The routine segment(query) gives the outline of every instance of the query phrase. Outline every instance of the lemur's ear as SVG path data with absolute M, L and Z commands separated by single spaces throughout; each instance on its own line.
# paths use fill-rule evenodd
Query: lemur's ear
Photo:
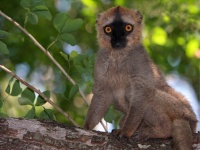
M 142 23 L 143 17 L 140 11 L 136 10 L 136 15 L 138 18 L 138 23 L 141 24 Z

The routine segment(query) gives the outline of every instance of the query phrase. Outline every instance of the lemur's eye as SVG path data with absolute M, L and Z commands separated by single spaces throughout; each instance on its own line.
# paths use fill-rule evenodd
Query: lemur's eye
M 106 26 L 104 29 L 106 33 L 111 33 L 112 31 L 111 27 L 110 26 Z
M 133 26 L 129 24 L 125 26 L 125 31 L 129 32 L 132 31 L 133 27 Z

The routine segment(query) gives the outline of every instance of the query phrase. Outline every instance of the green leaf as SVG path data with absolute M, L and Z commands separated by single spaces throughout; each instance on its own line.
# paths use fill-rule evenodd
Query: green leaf
M 39 94 L 36 100 L 35 106 L 40 106 L 46 103 L 46 102 Z M 48 98 L 50 98 L 50 91 L 47 90 L 48 91 L 41 92 Z
M 44 5 L 44 2 L 41 0 L 21 0 L 20 4 L 21 4 L 22 7 L 28 11 L 31 11 L 29 10 L 35 7 L 40 5 Z
M 82 63 L 86 59 L 86 55 L 83 55 L 83 54 L 78 54 L 75 50 L 74 52 L 72 51 L 71 53 L 73 54 L 73 53 L 76 52 L 75 54 L 75 57 L 72 56 L 72 57 L 69 57 L 72 58 L 72 59 L 75 65 L 77 65 L 77 64 L 82 64 Z M 73 52 L 73 53 L 72 53 Z
M 0 99 L 0 108 L 4 107 L 3 106 L 3 101 L 4 100 Z
M 24 97 L 19 97 L 18 100 L 19 104 L 22 105 L 29 105 L 33 106 L 33 102 L 29 99 Z
M 72 51 L 70 54 L 70 58 L 72 58 L 72 59 L 77 57 L 78 55 L 79 54 L 75 51 Z
M 166 44 L 167 38 L 167 34 L 165 30 L 163 28 L 159 27 L 156 27 L 154 28 L 152 34 L 153 32 L 152 38 L 152 42 L 158 45 L 162 45 L 161 46 L 165 44 Z
M 0 39 L 1 39 L 5 38 L 9 36 L 9 33 L 3 30 L 0 30 Z
M 89 63 L 87 59 L 84 59 L 83 62 L 84 66 L 87 67 L 89 66 Z
M 33 91 L 28 88 L 26 88 L 23 92 L 22 90 L 21 96 L 22 98 L 26 98 L 30 100 L 32 103 L 33 105 L 35 98 L 35 93 Z
M 79 18 L 77 19 L 71 20 L 66 23 L 62 31 L 63 32 L 71 32 L 75 31 L 80 28 L 83 24 L 83 20 Z
M 53 110 L 49 109 L 45 109 L 44 107 L 44 110 L 40 113 L 39 118 L 42 119 L 48 119 L 55 120 L 54 113 L 53 115 Z
M 59 13 L 59 15 L 58 13 L 54 19 L 54 26 L 58 32 L 61 32 L 66 23 L 68 19 L 68 17 L 66 13 Z
M 9 118 L 9 116 L 7 114 L 0 112 L 0 118 Z
M 63 44 L 64 44 L 62 40 L 57 40 L 55 44 L 59 49 L 63 48 Z
M 0 42 L 0 53 L 7 54 L 9 54 L 9 52 L 7 48 L 6 44 L 1 41 Z
M 69 99 L 70 99 L 78 92 L 79 88 L 77 84 L 76 85 L 72 85 L 74 86 L 70 89 L 69 95 Z
M 69 57 L 68 59 L 69 56 L 66 54 L 62 52 L 59 53 L 64 57 L 65 60 L 69 61 Z
M 73 46 L 76 44 L 76 40 L 74 36 L 72 34 L 66 33 L 64 33 L 60 35 L 59 38 L 59 39 L 68 43 Z
M 199 49 L 200 43 L 199 45 L 199 40 L 197 39 L 190 39 L 187 44 L 186 47 L 186 55 L 191 58 L 195 56 L 195 54 Z
M 35 6 L 31 11 L 35 14 L 39 16 L 43 17 L 49 20 L 53 19 L 52 18 L 51 14 L 46 6 L 42 5 L 37 5 L 39 6 Z
M 14 85 L 13 83 L 12 91 L 10 95 L 14 96 L 18 96 L 22 91 L 22 88 L 20 86 L 19 80 L 15 80 Z
M 9 81 L 8 85 L 5 91 L 6 93 L 10 95 L 11 89 L 11 87 L 10 86 L 13 81 L 13 76 Z
M 76 65 L 75 67 L 79 73 L 85 73 L 86 71 L 86 69 L 79 65 Z
M 113 123 L 114 117 L 114 113 L 111 107 L 107 113 L 104 118 L 106 122 Z
M 10 84 L 8 84 L 6 90 L 4 91 L 8 94 L 10 94 Z
M 95 56 L 94 55 L 90 55 L 92 56 L 89 56 L 89 67 L 92 68 L 94 67 L 95 60 Z
M 20 3 L 21 6 L 26 9 L 29 9 L 31 0 L 21 0 Z
M 38 24 L 38 19 L 37 15 L 33 13 L 29 13 L 28 15 L 28 19 L 31 24 Z
M 33 106 L 30 110 L 24 117 L 24 118 L 33 119 L 34 119 L 36 115 L 35 112 L 35 107 Z

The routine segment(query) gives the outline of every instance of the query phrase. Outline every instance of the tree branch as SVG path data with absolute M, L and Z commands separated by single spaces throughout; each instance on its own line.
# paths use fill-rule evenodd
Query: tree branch
M 2 69 L 14 77 L 18 80 L 23 84 L 27 86 L 27 87 L 41 96 L 45 101 L 49 103 L 57 110 L 67 118 L 77 127 L 79 127 L 79 125 L 69 116 L 71 115 L 69 115 L 65 112 L 59 107 L 51 100 L 44 95 L 41 91 L 36 89 L 36 88 L 32 86 L 28 83 L 19 77 L 14 73 L 2 65 L 0 65 L 1 70 Z
M 81 128 L 73 127 L 50 120 L 23 119 L 19 119 L 11 118 L 4 119 L 0 118 L 0 149 L 18 149 L 22 150 L 27 149 L 35 149 L 39 150 L 46 149 L 56 149 L 54 150 L 63 149 L 82 149 L 86 150 L 91 149 L 105 149 L 120 150 L 118 149 L 129 150 L 143 149 L 152 150 L 172 150 L 172 144 L 173 142 L 171 138 L 165 139 L 149 139 L 151 140 L 137 142 L 133 140 L 128 141 L 124 138 L 120 138 L 120 139 L 113 135 L 108 133 L 102 132 L 93 131 L 85 130 Z M 200 149 L 200 133 L 196 133 L 198 134 L 194 134 L 193 148 L 196 150 Z
M 60 70 L 70 82 L 74 85 L 76 84 L 76 83 L 68 74 L 64 69 L 54 58 L 49 52 L 49 51 L 44 48 L 29 32 L 19 24 L 11 18 L 5 14 L 0 10 L 0 15 L 7 19 L 7 20 L 11 22 L 22 31 L 32 40 L 35 45 L 47 55 L 50 59 Z M 79 92 L 83 98 L 83 99 L 88 106 L 89 104 L 83 92 L 80 88 L 79 86 Z M 106 132 L 107 130 L 105 126 L 102 121 L 100 122 L 105 130 Z

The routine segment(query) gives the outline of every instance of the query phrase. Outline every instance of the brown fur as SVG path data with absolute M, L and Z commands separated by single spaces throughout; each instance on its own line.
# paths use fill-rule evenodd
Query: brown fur
M 96 59 L 94 75 L 95 81 L 93 93 L 94 95 L 84 123 L 84 128 L 89 129 L 93 129 L 96 124 L 100 122 L 100 121 L 107 111 L 110 105 L 114 105 L 117 110 L 121 111 L 124 115 L 120 121 L 120 130 L 116 130 L 112 133 L 130 138 L 133 135 L 136 140 L 152 138 L 167 138 L 172 136 L 174 140 L 174 148 L 180 150 L 182 149 L 187 150 L 192 149 L 192 132 L 195 132 L 197 121 L 196 117 L 189 103 L 184 97 L 169 86 L 167 84 L 161 72 L 149 57 L 141 42 L 142 24 L 142 16 L 139 11 L 132 10 L 118 6 L 120 7 L 115 7 L 108 10 L 99 15 L 97 21 L 97 28 L 98 34 L 97 36 L 100 48 Z M 113 49 L 110 43 L 110 37 L 105 34 L 103 30 L 104 26 L 112 22 L 114 18 L 117 8 L 119 11 L 122 19 L 134 25 L 134 30 L 127 37 L 127 45 L 125 48 L 117 50 Z

